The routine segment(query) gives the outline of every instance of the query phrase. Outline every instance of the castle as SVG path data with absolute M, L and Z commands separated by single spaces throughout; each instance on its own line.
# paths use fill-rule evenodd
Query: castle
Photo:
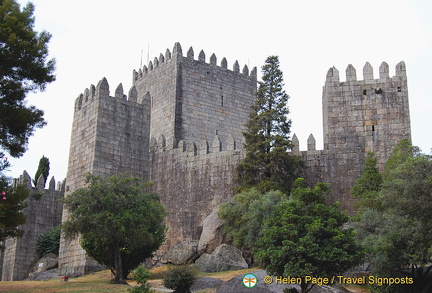
M 87 171 L 101 176 L 123 172 L 154 182 L 154 190 L 159 194 L 168 214 L 166 221 L 168 228 L 167 239 L 160 251 L 167 251 L 180 244 L 195 251 L 203 229 L 203 221 L 217 209 L 220 203 L 228 200 L 233 194 L 236 164 L 244 157 L 242 132 L 255 99 L 257 80 L 257 69 L 244 66 L 241 71 L 237 60 L 230 71 L 225 58 L 218 63 L 215 54 L 211 55 L 207 63 L 204 51 L 199 52 L 197 60 L 191 47 L 184 57 L 180 44 L 176 43 L 173 49 L 133 73 L 133 84 L 126 97 L 121 83 L 110 97 L 108 81 L 104 77 L 96 86 L 92 85 L 76 98 L 72 130 L 69 160 L 65 190 L 66 196 L 84 184 Z M 396 76 L 390 78 L 388 65 L 383 62 L 379 70 L 379 78 L 374 79 L 373 70 L 368 62 L 363 69 L 363 80 L 357 80 L 355 69 L 350 64 L 346 71 L 346 82 L 341 82 L 336 68 L 329 68 L 323 90 L 324 150 L 316 150 L 315 141 L 312 135 L 307 139 L 308 151 L 299 151 L 299 142 L 295 134 L 292 139 L 294 146 L 292 153 L 303 157 L 305 163 L 304 175 L 310 184 L 325 182 L 331 183 L 334 200 L 340 201 L 343 209 L 352 210 L 353 206 L 350 190 L 361 172 L 365 156 L 368 151 L 375 152 L 381 170 L 394 145 L 404 138 L 411 139 L 406 71 L 404 62 L 400 62 L 396 67 Z M 79 239 L 61 238 L 59 266 L 63 274 L 78 275 L 97 268 L 98 264 L 86 255 L 79 244 Z M 68 216 L 64 209 L 63 220 Z
M 4 247 L 0 252 L 0 280 L 5 281 L 22 280 L 27 278 L 30 270 L 38 258 L 36 247 L 37 238 L 61 224 L 61 218 L 63 206 L 61 202 L 65 192 L 65 181 L 61 182 L 56 182 L 53 176 L 50 180 L 47 189 L 44 188 L 45 182 L 42 174 L 38 179 L 35 187 L 32 187 L 32 181 L 28 173 L 25 170 L 19 178 L 14 179 L 13 186 L 21 185 L 27 187 L 31 193 L 26 200 L 26 206 L 23 210 L 27 222 L 19 227 L 23 232 L 23 236 L 16 238 L 8 238 L 2 243 Z

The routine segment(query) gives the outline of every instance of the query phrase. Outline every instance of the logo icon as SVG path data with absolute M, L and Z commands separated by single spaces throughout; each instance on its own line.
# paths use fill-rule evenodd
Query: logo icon
M 248 288 L 252 288 L 256 286 L 257 284 L 257 278 L 254 274 L 250 273 L 248 273 L 244 275 L 242 281 L 243 285 Z

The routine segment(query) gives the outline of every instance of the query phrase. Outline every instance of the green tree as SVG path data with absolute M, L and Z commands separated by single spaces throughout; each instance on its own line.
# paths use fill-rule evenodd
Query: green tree
M 239 192 L 248 188 L 255 187 L 261 191 L 278 190 L 289 192 L 292 182 L 299 176 L 300 159 L 290 154 L 289 151 L 292 146 L 290 135 L 291 121 L 288 117 L 289 111 L 287 104 L 289 97 L 283 88 L 283 76 L 282 72 L 279 68 L 279 60 L 277 56 L 269 56 L 266 60 L 265 64 L 262 68 L 262 80 L 259 84 L 256 102 L 253 106 L 249 119 L 246 125 L 247 129 L 244 133 L 246 154 L 244 159 L 240 162 L 237 168 L 237 180 Z
M 0 118 L 0 146 L 13 156 L 18 158 L 25 152 L 29 138 L 37 128 L 43 127 L 46 123 L 43 118 L 43 111 L 33 106 L 26 105 L 25 97 L 28 92 L 40 90 L 44 91 L 46 84 L 56 80 L 53 74 L 55 67 L 55 59 L 48 60 L 48 50 L 47 45 L 52 35 L 45 31 L 39 33 L 34 30 L 34 4 L 28 3 L 21 11 L 19 5 L 13 0 L 0 0 Z
M 48 158 L 44 156 L 43 155 L 39 162 L 38 168 L 35 174 L 33 181 L 34 186 L 38 185 L 37 184 L 37 180 L 39 179 L 40 175 L 43 175 L 44 179 L 44 187 L 45 187 L 47 179 L 48 179 L 50 167 L 50 163 Z
M 88 183 L 86 187 L 80 188 L 65 198 L 65 206 L 69 214 L 69 219 L 63 223 L 63 227 L 68 237 L 75 237 L 80 234 L 82 246 L 91 257 L 110 268 L 114 274 L 114 283 L 124 283 L 125 275 L 159 248 L 165 237 L 164 210 L 156 194 L 146 192 L 146 188 L 138 178 L 128 177 L 124 175 L 113 176 L 105 178 L 94 176 L 89 174 L 87 178 Z
M 408 140 L 403 140 L 395 148 L 391 156 L 386 163 L 382 186 L 373 201 L 378 204 L 369 204 L 370 200 L 366 201 L 365 207 L 355 225 L 358 232 L 358 238 L 367 250 L 367 259 L 371 264 L 374 272 L 381 275 L 402 277 L 406 276 L 414 278 L 414 285 L 404 288 L 416 292 L 430 292 L 432 288 L 432 281 L 428 275 L 431 269 L 432 255 L 432 216 L 431 212 L 432 208 L 432 157 L 420 153 L 418 148 L 412 146 Z
M 314 188 L 304 187 L 304 179 L 300 178 L 295 181 L 296 186 L 288 199 L 279 203 L 273 216 L 266 218 L 263 224 L 262 235 L 259 235 L 254 249 L 256 257 L 270 274 L 302 278 L 306 276 L 333 277 L 360 263 L 361 259 L 361 250 L 355 241 L 353 228 L 346 227 L 349 217 L 339 210 L 339 204 L 326 205 L 326 197 L 330 191 L 329 187 L 319 182 Z M 300 285 L 302 293 L 310 291 L 313 285 L 302 281 Z
M 374 207 L 378 209 L 381 207 L 377 206 L 381 203 L 377 202 L 378 194 L 381 189 L 383 183 L 383 179 L 377 167 L 377 160 L 373 153 L 368 153 L 365 161 L 362 175 L 357 180 L 356 185 L 352 188 L 351 193 L 354 197 L 358 199 L 357 206 L 359 213 L 365 208 L 372 208 Z
M 25 207 L 24 201 L 29 195 L 29 190 L 23 186 L 17 186 L 15 189 L 10 186 L 10 181 L 4 174 L 4 172 L 10 165 L 4 153 L 0 153 L 0 242 L 5 240 L 8 237 L 16 237 L 21 235 L 22 231 L 18 227 L 25 223 L 25 217 L 21 210 Z
M 347 227 L 348 216 L 340 211 L 338 204 L 326 205 L 326 199 L 330 193 L 329 187 L 321 182 L 313 188 L 305 187 L 305 182 L 303 178 L 295 180 L 295 187 L 289 197 L 280 191 L 271 191 L 263 193 L 253 188 L 235 195 L 231 202 L 222 204 L 218 214 L 225 222 L 224 228 L 228 240 L 232 241 L 234 245 L 253 252 L 254 257 L 260 262 L 269 273 L 281 276 L 301 277 L 312 276 L 329 277 L 342 272 L 359 263 L 362 255 L 360 247 L 355 243 L 354 233 L 353 229 Z M 306 292 L 311 289 L 310 284 L 301 284 L 302 292 Z
M 254 247 L 258 237 L 262 234 L 262 224 L 267 218 L 275 216 L 274 214 L 277 206 L 280 202 L 287 200 L 287 196 L 280 191 L 271 190 L 263 194 L 262 192 L 255 188 L 251 188 L 235 195 L 230 202 L 222 203 L 219 209 L 218 215 L 224 222 L 224 232 L 228 241 L 232 241 L 234 245 L 244 250 L 249 251 Z

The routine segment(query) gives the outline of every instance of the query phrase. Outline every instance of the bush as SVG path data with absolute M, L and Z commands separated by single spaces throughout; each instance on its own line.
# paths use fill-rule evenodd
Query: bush
M 59 251 L 60 237 L 61 231 L 60 227 L 57 227 L 53 229 L 44 234 L 40 235 L 37 240 L 36 248 L 36 252 L 37 252 L 39 257 L 42 257 L 47 254 L 52 253 L 56 255 L 58 255 Z
M 170 268 L 167 272 L 163 281 L 164 286 L 170 289 L 175 290 L 174 293 L 187 293 L 191 292 L 190 288 L 194 283 L 197 277 L 197 273 L 196 268 L 189 266 L 176 266 Z
M 136 293 L 151 293 L 150 286 L 147 282 L 151 274 L 150 271 L 143 266 L 139 266 L 138 268 L 133 271 L 133 275 L 132 279 L 137 282 L 140 286 L 128 290 L 129 292 Z

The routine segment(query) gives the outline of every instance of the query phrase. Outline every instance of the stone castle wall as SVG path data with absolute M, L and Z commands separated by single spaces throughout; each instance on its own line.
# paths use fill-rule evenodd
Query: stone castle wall
M 228 200 L 233 194 L 235 171 L 236 164 L 243 158 L 243 151 L 237 147 L 243 143 L 240 139 L 236 141 L 233 137 L 222 144 L 219 137 L 215 136 L 212 142 L 204 141 L 200 143 L 180 141 L 175 149 L 165 150 L 163 143 L 152 147 L 151 156 L 152 166 L 149 179 L 154 183 L 154 191 L 160 195 L 161 201 L 167 212 L 166 223 L 168 228 L 166 241 L 161 250 L 166 251 L 175 245 L 184 243 L 196 247 L 202 231 L 202 225 L 205 218 L 223 202 Z
M 301 155 L 305 164 L 305 177 L 309 183 L 326 182 L 331 184 L 334 201 L 340 201 L 342 209 L 354 212 L 354 205 L 355 201 L 349 192 L 361 173 L 367 152 L 374 152 L 377 159 L 379 169 L 383 172 L 384 165 L 396 144 L 403 139 L 411 139 L 410 120 L 406 71 L 404 61 L 396 65 L 396 73 L 395 77 L 389 77 L 389 66 L 384 61 L 379 69 L 380 74 L 378 79 L 374 79 L 372 66 L 367 62 L 363 69 L 363 80 L 357 80 L 355 68 L 350 64 L 346 70 L 346 82 L 339 81 L 339 71 L 333 67 L 329 69 L 323 91 L 323 116 L 324 150 L 316 150 L 314 137 L 310 136 L 307 143 L 308 151 L 299 152 L 299 143 L 297 137 L 293 135 L 294 154 Z
M 159 251 L 165 252 L 177 245 L 189 246 L 196 250 L 203 228 L 203 220 L 218 208 L 220 203 L 229 200 L 233 194 L 236 164 L 244 157 L 242 132 L 255 99 L 257 73 L 255 68 L 250 72 L 246 65 L 241 72 L 238 62 L 229 71 L 225 57 L 217 66 L 217 59 L 214 53 L 207 64 L 205 54 L 202 50 L 196 60 L 191 47 L 184 57 L 180 44 L 176 43 L 172 52 L 168 50 L 143 68 L 133 72 L 133 84 L 126 97 L 121 83 L 111 96 L 108 82 L 104 77 L 96 86 L 92 85 L 77 97 L 75 104 L 67 178 L 67 186 L 61 192 L 68 194 L 83 186 L 87 172 L 101 176 L 113 175 L 122 172 L 155 182 L 153 188 L 159 195 L 168 213 L 166 221 L 168 227 L 167 240 Z M 402 61 L 396 67 L 396 76 L 390 78 L 387 63 L 381 65 L 379 78 L 374 80 L 372 67 L 367 62 L 363 70 L 363 80 L 357 80 L 355 69 L 350 64 L 346 71 L 346 81 L 341 82 L 336 68 L 329 69 L 323 91 L 324 150 L 316 150 L 313 134 L 307 140 L 307 151 L 300 151 L 298 138 L 293 136 L 293 154 L 301 156 L 305 162 L 304 177 L 312 185 L 318 182 L 331 183 L 334 201 L 341 201 L 343 209 L 353 211 L 353 200 L 349 192 L 361 172 L 367 151 L 375 152 L 381 170 L 396 143 L 405 138 L 410 138 L 410 125 L 407 83 L 405 65 Z M 9 242 L 3 255 L 3 279 L 22 278 L 30 260 L 34 259 L 26 243 L 33 243 L 37 237 L 32 231 L 44 231 L 49 227 L 35 228 L 43 217 L 37 204 L 32 204 L 33 212 L 28 212 L 32 226 L 24 229 L 29 231 L 24 242 L 19 239 Z M 72 276 L 86 273 L 100 267 L 95 261 L 88 257 L 80 246 L 79 239 L 67 239 L 62 236 L 60 248 L 59 265 L 63 274 Z M 47 200 L 57 196 L 59 191 L 53 189 L 50 182 L 45 210 L 50 205 L 55 211 L 58 204 Z M 63 210 L 63 221 L 69 216 Z
M 165 251 L 181 243 L 195 247 L 202 232 L 203 220 L 216 209 L 218 205 L 232 196 L 235 183 L 235 166 L 244 156 L 241 147 L 243 143 L 242 132 L 255 99 L 256 85 L 256 68 L 250 71 L 245 65 L 241 73 L 238 62 L 234 63 L 232 71 L 227 69 L 227 61 L 223 57 L 218 67 L 216 55 L 212 54 L 208 64 L 203 50 L 196 61 L 192 47 L 184 57 L 180 44 L 176 43 L 172 53 L 168 50 L 143 68 L 133 72 L 133 84 L 128 96 L 124 95 L 122 85 L 117 86 L 114 96 L 110 96 L 108 83 L 105 78 L 78 97 L 75 108 L 68 173 L 67 193 L 83 186 L 86 171 L 98 175 L 108 175 L 125 172 L 154 182 L 154 189 L 159 195 L 168 212 L 166 221 L 168 228 L 167 240 L 161 250 Z M 389 78 L 386 63 L 380 67 L 380 79 L 374 79 L 371 66 L 367 63 L 364 69 L 364 80 L 357 80 L 354 67 L 348 65 L 346 82 L 340 82 L 337 69 L 330 68 L 323 90 L 324 150 L 316 150 L 315 141 L 312 135 L 308 139 L 308 151 L 299 152 L 298 139 L 293 135 L 293 154 L 301 155 L 305 162 L 304 176 L 312 184 L 326 182 L 332 184 L 333 200 L 342 202 L 342 208 L 352 211 L 354 202 L 350 195 L 350 189 L 360 174 L 367 151 L 374 151 L 377 155 L 381 168 L 395 144 L 404 138 L 410 138 L 409 110 L 405 66 L 402 62 L 397 65 L 396 76 Z M 65 274 L 73 275 L 85 273 L 87 269 L 95 266 L 80 247 L 78 239 L 61 239 L 60 266 Z
M 198 61 L 193 59 L 193 49 L 189 50 L 187 57 L 183 57 L 180 44 L 176 43 L 172 55 L 169 50 L 163 55 L 138 71 L 133 73 L 133 85 L 129 92 L 129 96 L 124 95 L 122 85 L 117 86 L 114 97 L 110 95 L 108 82 L 104 77 L 96 87 L 92 85 L 76 99 L 71 139 L 70 155 L 67 175 L 68 183 L 66 188 L 67 194 L 84 185 L 86 172 L 101 176 L 112 175 L 122 172 L 155 182 L 155 188 L 171 212 L 167 219 L 172 243 L 179 239 L 186 239 L 197 242 L 199 236 L 201 222 L 205 213 L 232 194 L 232 179 L 228 179 L 231 190 L 224 189 L 226 178 L 233 178 L 233 170 L 240 157 L 233 135 L 241 136 L 243 125 L 252 105 L 256 88 L 256 68 L 250 75 L 246 66 L 241 74 L 236 61 L 233 71 L 228 70 L 225 58 L 217 67 L 214 54 L 209 65 L 201 53 Z M 97 267 L 96 263 L 86 256 L 79 244 L 79 239 L 66 239 L 62 236 L 61 242 L 59 266 L 64 274 L 73 275 L 82 274 Z M 209 181 L 217 182 L 213 189 L 218 189 L 213 205 L 208 205 L 208 193 L 203 193 Z M 199 145 L 198 151 L 186 152 L 181 156 L 178 146 L 187 144 Z M 208 154 L 217 150 L 210 147 L 206 139 L 213 143 L 216 133 L 220 133 L 218 154 Z M 175 182 L 180 182 L 180 178 L 187 178 L 192 182 L 190 187 L 184 181 L 182 189 L 176 188 Z M 222 94 L 227 97 L 224 105 L 219 101 L 212 105 L 215 95 L 220 99 Z M 149 152 L 149 148 L 166 152 Z M 182 210 L 181 215 L 172 211 L 175 209 Z M 196 206 L 203 207 L 202 211 L 197 211 Z M 171 198 L 178 198 L 178 202 L 173 202 Z M 68 216 L 64 210 L 63 219 Z M 175 236 L 183 229 L 181 236 Z M 182 227 L 188 222 L 189 228 Z M 223 147 L 227 151 L 222 155 Z M 166 248 L 171 245 L 167 241 Z
M 26 223 L 20 226 L 19 229 L 23 230 L 23 236 L 16 238 L 7 238 L 4 242 L 4 249 L 1 254 L 0 259 L 2 259 L 1 281 L 13 281 L 26 279 L 32 266 L 38 258 L 36 250 L 37 238 L 61 224 L 62 214 L 62 203 L 59 201 L 63 198 L 64 192 L 65 182 L 56 184 L 54 177 L 51 178 L 48 189 L 44 189 L 44 180 L 42 176 L 38 179 L 36 188 L 31 186 L 31 178 L 25 170 L 23 175 L 14 181 L 14 186 L 19 185 L 25 185 L 30 191 L 30 196 L 25 200 L 26 208 L 22 209 L 26 219 Z
M 233 70 L 227 69 L 227 62 L 225 58 L 222 58 L 220 66 L 216 65 L 217 59 L 214 53 L 210 59 L 210 63 L 205 63 L 205 54 L 202 50 L 198 56 L 198 60 L 194 60 L 194 53 L 191 47 L 186 56 L 181 59 L 181 130 L 180 139 L 198 142 L 206 140 L 212 142 L 215 135 L 219 136 L 221 140 L 227 140 L 229 135 L 236 137 L 242 137 L 242 131 L 245 131 L 244 125 L 247 120 L 253 104 L 255 100 L 255 96 L 257 80 L 256 73 L 256 68 L 249 74 L 248 66 L 244 66 L 242 72 L 240 72 L 239 65 L 236 60 L 233 66 Z

